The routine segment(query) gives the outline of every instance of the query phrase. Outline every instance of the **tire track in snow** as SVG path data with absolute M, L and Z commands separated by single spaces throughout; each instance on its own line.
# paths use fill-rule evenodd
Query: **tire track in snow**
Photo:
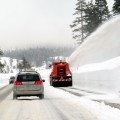
M 65 96 L 67 95 L 66 93 L 64 94 L 62 91 L 55 87 L 55 88 L 50 86 L 49 88 L 51 89 L 47 90 L 46 89 L 46 93 L 48 93 L 50 94 L 47 94 L 46 99 L 47 101 L 47 98 L 50 104 L 50 105 L 54 106 L 51 108 L 55 109 L 58 115 L 62 117 L 61 118 L 60 120 L 97 120 L 96 116 L 93 115 L 95 114 L 93 114 L 83 106 L 80 105 L 79 108 L 77 104 L 74 100 L 69 99 L 69 97 Z M 66 116 L 62 118 L 63 115 L 64 115 Z M 59 113 L 60 111 L 60 115 Z
M 2 88 L 1 87 L 0 98 L 0 103 L 12 92 L 13 86 L 11 85 L 7 85 L 9 86 L 6 86 Z
M 51 105 L 57 113 L 60 119 L 63 120 L 69 120 L 69 118 L 56 106 L 54 104 L 47 96 L 47 100 L 48 100 L 50 104 L 48 105 Z
M 104 102 L 105 105 L 108 105 L 115 108 L 120 109 L 120 104 L 118 103 L 112 103 L 105 100 L 94 100 L 90 99 L 90 100 L 99 102 L 101 102 L 99 103 Z M 71 89 L 63 88 L 57 88 L 60 89 L 74 95 L 79 97 L 86 96 L 86 95 L 73 91 L 69 90 Z M 95 93 L 93 92 L 85 91 L 87 92 L 85 93 Z M 101 93 L 97 93 L 95 94 L 99 94 Z M 76 89 L 78 90 L 77 87 Z M 79 91 L 81 91 L 80 89 Z

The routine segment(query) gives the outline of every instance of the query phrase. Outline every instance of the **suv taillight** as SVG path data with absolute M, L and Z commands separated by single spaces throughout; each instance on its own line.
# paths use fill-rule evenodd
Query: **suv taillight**
M 42 81 L 38 80 L 36 82 L 35 80 L 35 85 L 42 85 L 44 83 Z
M 22 85 L 22 82 L 20 81 L 15 81 L 14 83 L 15 87 L 17 85 Z

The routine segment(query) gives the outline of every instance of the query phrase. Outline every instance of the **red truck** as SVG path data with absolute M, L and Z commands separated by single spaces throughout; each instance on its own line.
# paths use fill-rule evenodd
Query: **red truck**
M 72 86 L 72 74 L 69 68 L 69 64 L 67 62 L 63 62 L 61 61 L 59 62 L 53 62 L 52 65 L 51 63 L 49 67 L 52 67 L 52 71 L 50 75 L 50 85 L 52 86 L 56 86 L 54 87 L 59 86 Z

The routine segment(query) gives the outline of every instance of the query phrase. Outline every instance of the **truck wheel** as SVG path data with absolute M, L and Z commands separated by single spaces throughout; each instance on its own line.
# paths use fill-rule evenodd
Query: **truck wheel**
M 52 86 L 52 81 L 50 81 L 50 86 Z
M 69 86 L 72 86 L 72 80 L 69 84 Z
M 56 83 L 52 83 L 52 86 L 55 87 L 56 87 Z

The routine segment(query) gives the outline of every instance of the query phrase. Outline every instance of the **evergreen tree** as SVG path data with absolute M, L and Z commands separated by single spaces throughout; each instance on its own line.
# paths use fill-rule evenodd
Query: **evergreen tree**
M 115 15 L 120 14 L 120 0 L 114 0 L 113 9 L 113 14 Z
M 0 55 L 3 55 L 3 51 L 1 49 L 0 51 Z
M 72 30 L 73 34 L 73 38 L 76 39 L 76 40 L 78 44 L 82 43 L 84 39 L 86 36 L 86 34 L 84 30 L 84 23 L 85 25 L 84 21 L 85 13 L 86 4 L 84 0 L 77 0 L 77 2 L 76 6 L 77 6 L 75 10 L 75 13 L 73 15 L 77 16 L 76 17 L 75 19 L 70 26 L 72 29 L 73 27 L 73 32 Z
M 27 69 L 31 68 L 31 66 L 29 62 L 27 61 L 25 57 L 23 57 L 22 61 L 23 59 L 23 68 Z
M 33 48 L 27 49 L 23 50 L 25 49 L 19 50 L 19 49 L 11 51 L 7 51 L 4 53 L 4 57 L 7 57 L 19 59 L 20 60 L 24 55 L 26 59 L 30 61 L 28 62 L 31 63 L 31 66 L 41 66 L 44 60 L 46 62 L 49 60 L 46 60 L 50 57 L 61 56 L 66 56 L 66 57 L 70 55 L 71 53 L 72 52 L 73 52 L 75 48 L 72 47 L 68 48 L 70 47 L 66 48 L 67 47 L 63 48 L 59 47 L 54 48 L 54 47 L 52 48 L 44 47 L 42 48 Z
M 99 23 L 98 22 L 99 20 L 97 12 L 95 5 L 94 6 L 92 2 L 88 2 L 87 6 L 86 4 L 85 17 L 85 21 L 86 25 L 83 26 L 85 26 L 85 30 L 87 34 L 87 37 L 89 35 L 98 27 Z
M 5 65 L 0 62 L 0 73 L 3 72 L 3 69 Z
M 18 65 L 17 66 L 20 71 L 22 70 L 26 70 L 31 68 L 31 66 L 29 62 L 28 62 L 24 56 L 23 55 L 22 62 L 18 63 Z
M 3 72 L 3 69 L 5 65 L 0 62 L 0 72 Z M 3 53 L 1 49 L 0 51 L 0 55 L 3 55 Z
M 95 5 L 91 2 L 93 1 L 87 3 L 89 4 L 86 5 L 85 16 L 85 24 L 86 22 L 85 28 L 86 33 L 87 31 L 87 36 L 89 35 L 94 31 L 95 31 L 100 24 L 109 19 L 110 16 L 109 11 L 108 9 L 106 0 L 97 0 L 95 1 Z
M 98 25 L 99 25 L 105 21 L 109 19 L 110 15 L 107 4 L 106 0 L 95 0 L 96 11 L 98 15 Z
M 23 66 L 22 62 L 18 62 L 17 67 L 19 70 L 20 71 L 22 71 L 23 67 Z

